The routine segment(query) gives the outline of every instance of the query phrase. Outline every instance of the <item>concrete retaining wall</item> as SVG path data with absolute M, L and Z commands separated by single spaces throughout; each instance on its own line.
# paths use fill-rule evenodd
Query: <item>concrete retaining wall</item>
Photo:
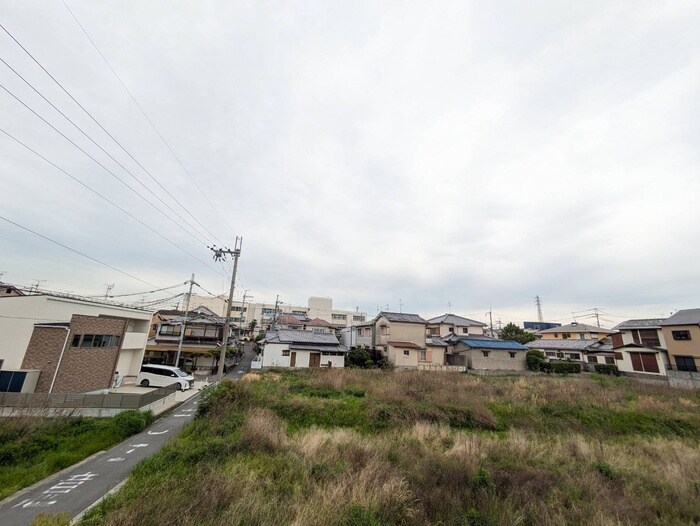
M 696 372 L 678 371 L 667 371 L 668 381 L 669 385 L 675 388 L 696 389 L 700 388 L 700 373 Z

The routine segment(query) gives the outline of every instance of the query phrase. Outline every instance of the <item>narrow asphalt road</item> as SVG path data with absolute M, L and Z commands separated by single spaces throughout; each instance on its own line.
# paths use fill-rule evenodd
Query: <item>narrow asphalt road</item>
M 101 498 L 127 478 L 136 464 L 155 453 L 180 432 L 183 427 L 194 418 L 199 393 L 166 415 L 155 421 L 149 428 L 106 451 L 98 454 L 64 472 L 59 476 L 50 476 L 30 491 L 22 491 L 0 504 L 0 525 L 5 526 L 28 526 L 41 513 L 67 513 L 71 517 L 75 517 Z M 249 369 L 254 353 L 248 348 L 243 359 L 226 377 L 236 382 Z

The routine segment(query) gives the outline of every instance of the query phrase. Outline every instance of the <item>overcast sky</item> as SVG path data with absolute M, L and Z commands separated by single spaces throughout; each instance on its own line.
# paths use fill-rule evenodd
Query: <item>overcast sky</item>
M 161 237 L 0 133 L 0 215 L 162 288 L 186 280 L 192 271 L 205 289 L 218 294 L 227 287 L 219 264 L 213 262 L 205 242 L 232 244 L 236 234 L 244 237 L 238 284 L 261 300 L 304 304 L 309 295 L 332 296 L 335 308 L 359 308 L 373 315 L 379 307 L 431 316 L 451 310 L 481 320 L 491 306 L 496 320 L 536 319 L 534 295 L 542 296 L 545 318 L 569 322 L 573 311 L 601 308 L 608 326 L 628 317 L 660 316 L 678 308 L 700 307 L 700 4 L 696 1 L 383 2 L 65 1 L 192 176 L 186 174 L 59 0 L 3 1 L 0 22 L 188 212 L 184 210 L 91 120 L 4 32 L 0 31 L 0 56 L 142 182 L 133 179 L 0 62 L 0 83 L 154 205 L 150 206 L 0 88 L 0 126 L 159 233 Z M 154 288 L 0 221 L 0 268 L 6 281 L 27 285 L 41 279 L 47 288 L 97 295 L 114 282 L 113 295 Z

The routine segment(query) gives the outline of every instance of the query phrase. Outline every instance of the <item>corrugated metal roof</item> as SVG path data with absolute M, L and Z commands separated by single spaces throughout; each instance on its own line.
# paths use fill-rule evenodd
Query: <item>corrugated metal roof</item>
M 377 316 L 377 318 L 381 317 L 385 317 L 388 321 L 392 322 L 411 323 L 417 323 L 424 324 L 427 322 L 423 318 L 416 314 L 402 313 L 387 312 L 381 311 Z
M 460 343 L 463 343 L 471 348 L 484 349 L 520 350 L 527 351 L 528 347 L 513 341 L 495 340 L 467 339 L 460 339 Z
M 638 329 L 660 328 L 663 321 L 665 321 L 665 318 L 656 318 L 652 319 L 635 319 L 627 320 L 613 327 L 613 330 Z
M 685 325 L 696 325 L 700 324 L 700 307 L 695 309 L 688 309 L 680 310 L 662 322 L 662 326 Z

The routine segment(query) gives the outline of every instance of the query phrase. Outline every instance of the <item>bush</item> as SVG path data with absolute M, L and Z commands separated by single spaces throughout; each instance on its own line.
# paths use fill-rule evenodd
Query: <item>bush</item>
M 374 367 L 374 363 L 370 354 L 366 349 L 356 348 L 348 352 L 346 356 L 346 366 L 354 368 L 365 368 L 365 369 Z
M 617 365 L 611 364 L 596 364 L 594 367 L 595 372 L 601 374 L 620 376 L 620 372 Z
M 529 370 L 533 371 L 537 371 L 541 370 L 541 364 L 545 362 L 545 356 L 540 350 L 532 349 L 527 352 L 526 357 L 527 365 Z
M 552 362 L 542 362 L 540 365 L 540 370 L 547 373 L 562 374 L 577 374 L 581 373 L 581 364 L 575 362 L 556 361 Z
M 112 423 L 118 436 L 123 439 L 140 432 L 146 428 L 153 420 L 153 416 L 151 412 L 143 412 L 136 410 L 130 410 L 128 411 L 124 411 L 113 417 Z

